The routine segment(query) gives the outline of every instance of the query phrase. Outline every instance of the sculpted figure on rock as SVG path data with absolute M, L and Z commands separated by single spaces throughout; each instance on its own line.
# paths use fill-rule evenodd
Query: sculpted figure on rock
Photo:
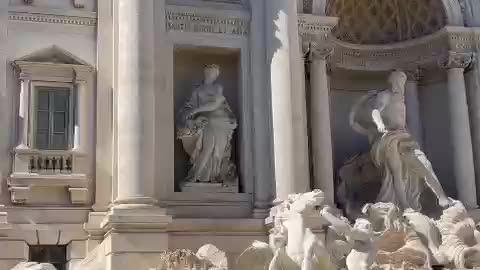
M 231 158 L 233 132 L 237 127 L 237 122 L 229 105 L 223 93 L 223 86 L 217 82 L 220 72 L 220 67 L 216 65 L 207 65 L 204 70 L 204 79 L 203 83 L 195 88 L 187 102 L 184 104 L 179 114 L 179 119 L 177 123 L 177 138 L 181 140 L 185 151 L 189 155 L 190 159 L 191 167 L 185 180 L 186 183 L 213 183 L 222 184 L 226 186 L 236 186 L 238 181 L 236 167 Z
M 399 71 L 393 71 L 389 77 L 390 89 L 370 92 L 356 103 L 351 111 L 350 120 L 353 130 L 368 136 L 371 146 L 369 157 L 381 178 L 381 186 L 375 201 L 380 202 L 391 202 L 403 209 L 412 209 L 419 212 L 423 209 L 420 199 L 426 187 L 436 196 L 441 207 L 448 207 L 451 202 L 444 192 L 442 187 L 427 158 L 406 128 L 406 108 L 404 99 L 405 85 L 407 78 L 406 73 Z

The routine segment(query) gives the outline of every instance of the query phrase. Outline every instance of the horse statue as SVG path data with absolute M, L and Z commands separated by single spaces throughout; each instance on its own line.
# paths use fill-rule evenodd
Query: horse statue
M 319 190 L 315 190 L 307 193 L 290 195 L 286 201 L 277 207 L 277 212 L 274 217 L 274 227 L 271 232 L 272 236 L 271 245 L 260 241 L 256 241 L 240 255 L 237 261 L 238 269 L 267 270 L 323 270 L 334 269 L 334 265 L 330 262 L 330 257 L 323 241 L 318 238 L 313 232 L 307 221 L 308 218 L 316 217 L 321 218 L 319 209 L 324 205 L 325 197 L 323 192 Z

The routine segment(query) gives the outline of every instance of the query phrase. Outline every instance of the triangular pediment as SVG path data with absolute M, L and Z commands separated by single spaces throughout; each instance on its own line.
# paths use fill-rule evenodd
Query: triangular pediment
M 20 58 L 15 61 L 30 62 L 44 63 L 65 64 L 78 65 L 82 65 L 91 66 L 87 62 L 74 55 L 67 51 L 57 46 L 54 45 L 47 48 L 39 50 L 27 55 Z

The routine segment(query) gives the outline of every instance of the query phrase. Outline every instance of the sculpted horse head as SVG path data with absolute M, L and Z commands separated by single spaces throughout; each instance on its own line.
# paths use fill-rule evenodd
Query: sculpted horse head
M 324 193 L 320 190 L 313 190 L 313 191 L 301 194 L 297 194 L 289 195 L 287 200 L 284 202 L 284 206 L 287 211 L 291 213 L 296 213 L 304 215 L 312 213 L 320 209 L 320 207 L 324 204 L 325 198 Z

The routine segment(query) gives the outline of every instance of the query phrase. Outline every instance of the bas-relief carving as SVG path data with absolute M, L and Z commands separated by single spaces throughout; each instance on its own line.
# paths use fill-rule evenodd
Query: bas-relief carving
M 238 177 L 236 167 L 231 157 L 232 149 L 232 136 L 237 127 L 237 121 L 223 93 L 223 87 L 217 80 L 220 74 L 220 67 L 216 65 L 210 65 L 205 67 L 204 72 L 205 77 L 203 83 L 194 88 L 190 97 L 180 110 L 177 125 L 177 138 L 181 140 L 185 151 L 189 155 L 191 166 L 183 183 L 181 183 L 182 191 L 228 192 L 238 192 Z

